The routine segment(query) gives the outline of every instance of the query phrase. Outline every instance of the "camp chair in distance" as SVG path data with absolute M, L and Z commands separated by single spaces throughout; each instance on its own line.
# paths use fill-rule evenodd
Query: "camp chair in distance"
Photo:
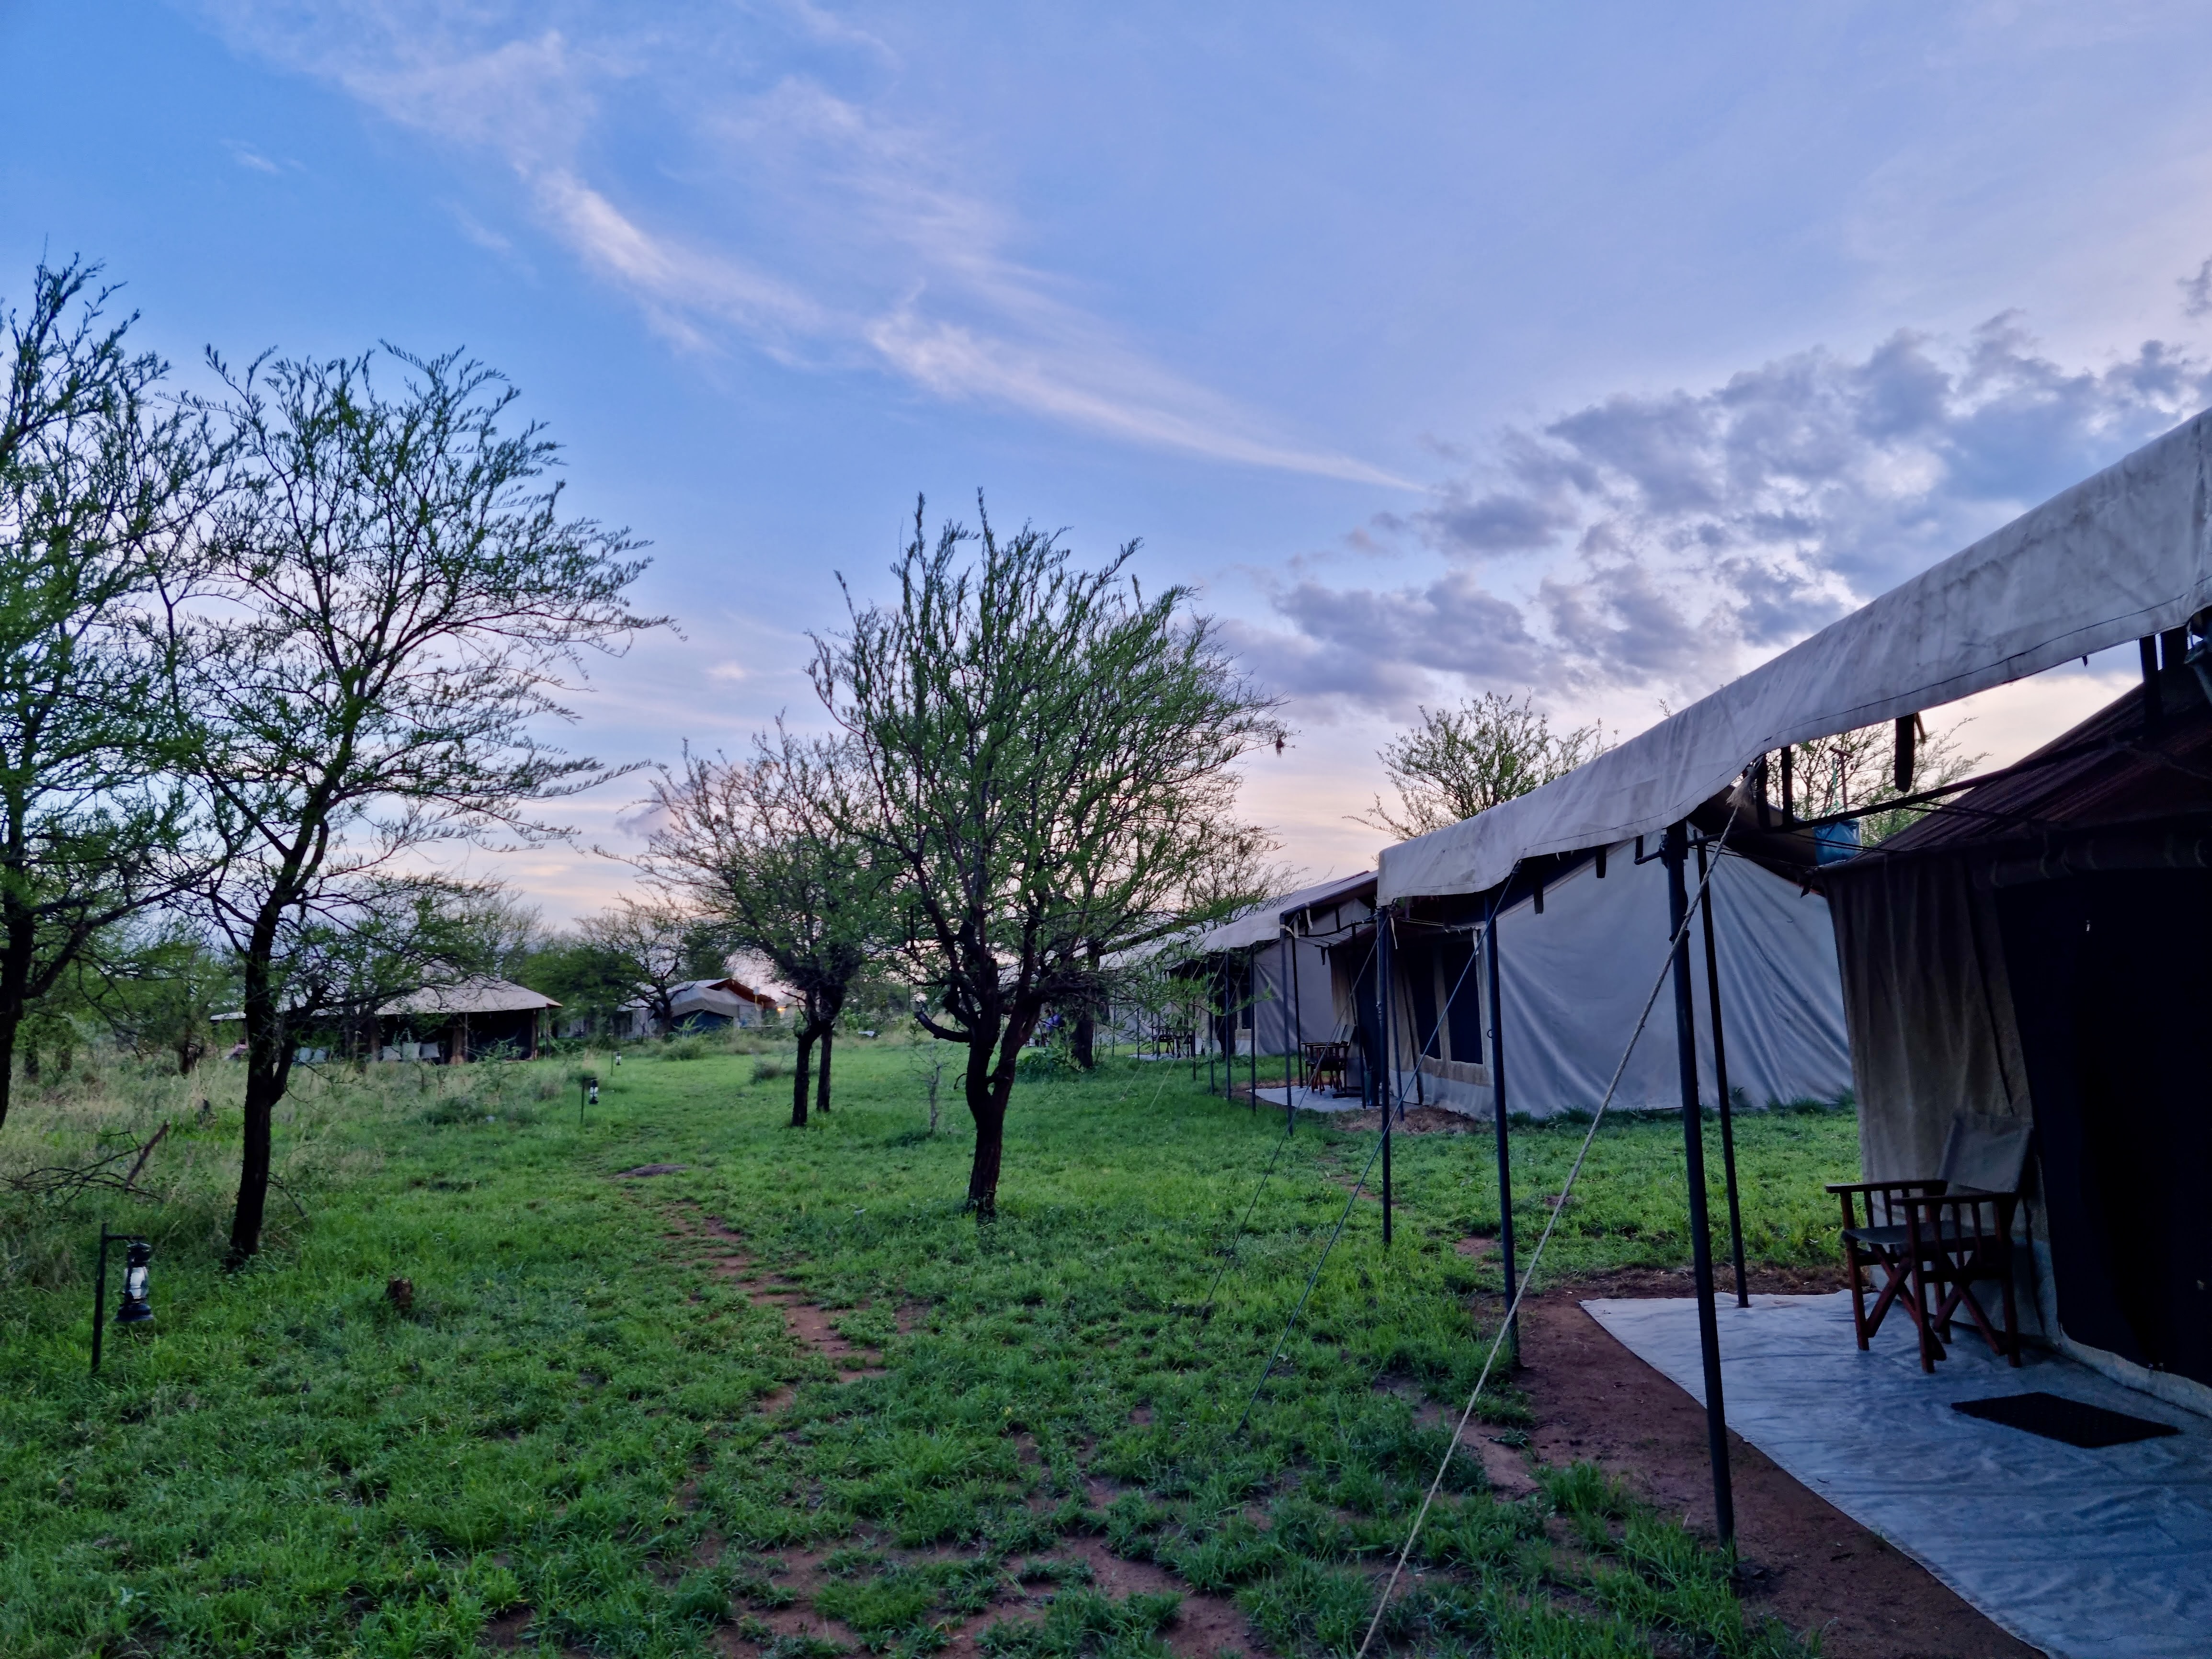
M 1963 1308 L 1995 1352 L 2019 1364 L 2012 1231 L 2032 1129 L 2027 1124 L 1996 1127 L 1961 1115 L 1953 1120 L 1938 1174 L 1924 1179 L 1827 1184 L 1826 1191 L 1839 1197 L 1843 1218 L 1842 1236 L 1858 1347 L 1865 1351 L 1893 1305 L 1900 1301 L 1917 1328 L 1923 1372 L 1944 1354 L 1954 1317 Z M 2002 1335 L 1995 1329 L 1971 1287 L 1994 1280 L 2002 1285 Z M 1881 1283 L 1870 1283 L 1871 1269 L 1881 1270 Z

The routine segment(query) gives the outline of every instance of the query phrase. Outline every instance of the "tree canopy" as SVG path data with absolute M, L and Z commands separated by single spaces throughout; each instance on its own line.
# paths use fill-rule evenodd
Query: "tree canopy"
M 1405 840 L 1470 817 L 1547 783 L 1603 751 L 1607 745 L 1597 723 L 1557 732 L 1526 694 L 1517 701 L 1500 692 L 1486 691 L 1451 708 L 1419 709 L 1419 721 L 1389 741 L 1377 754 L 1401 801 L 1395 811 L 1377 795 L 1370 811 L 1356 818 Z
M 880 605 L 848 599 L 848 630 L 817 641 L 814 682 L 830 717 L 854 746 L 866 793 L 846 824 L 870 843 L 898 885 L 901 952 L 928 1006 L 924 1027 L 969 1049 L 964 1092 L 978 1132 L 968 1201 L 981 1215 L 994 1212 L 1006 1112 L 1019 1054 L 1047 1008 L 1094 1001 L 1107 958 L 1232 912 L 1261 896 L 1236 878 L 1270 842 L 1236 815 L 1238 760 L 1283 736 L 1273 702 L 1240 674 L 1213 622 L 1194 610 L 1190 589 L 1170 586 L 1147 596 L 1129 570 L 1137 544 L 1086 569 L 1053 534 L 1028 526 L 1000 538 L 980 507 L 977 530 L 948 522 L 932 547 L 918 504 L 913 536 L 892 571 L 897 598 Z

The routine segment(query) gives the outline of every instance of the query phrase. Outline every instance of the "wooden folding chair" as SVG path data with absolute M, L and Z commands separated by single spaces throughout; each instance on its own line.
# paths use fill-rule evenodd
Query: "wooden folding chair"
M 1923 1371 L 1943 1356 L 1953 1318 L 1962 1306 L 1996 1352 L 2019 1364 L 2012 1231 L 2032 1130 L 2027 1124 L 1996 1126 L 1960 1116 L 1953 1121 L 1938 1175 L 1924 1179 L 1829 1184 L 1826 1189 L 1841 1200 L 1844 1249 L 1858 1346 L 1865 1351 L 1893 1305 L 1901 1303 L 1917 1327 Z M 2001 1343 L 1970 1286 L 2002 1278 L 2004 1339 Z
M 1953 1318 L 1962 1307 L 1992 1351 L 2017 1368 L 2021 1363 L 2014 1291 L 2013 1223 L 2020 1199 L 2015 1194 L 1961 1192 L 1917 1194 L 1904 1200 L 1909 1237 L 1907 1249 L 1920 1335 L 1923 1370 L 1931 1372 L 1952 1337 Z M 1993 1281 L 2001 1285 L 2002 1331 L 1995 1328 L 1972 1287 Z M 1924 1300 L 1931 1285 L 1938 1300 Z
M 1911 1200 L 1926 1195 L 1941 1195 L 1948 1183 L 1938 1177 L 1925 1180 L 1827 1184 L 1826 1191 L 1839 1197 L 1842 1208 L 1842 1238 L 1858 1348 L 1864 1352 L 1901 1294 L 1910 1288 L 1913 1294 L 1902 1304 L 1916 1324 L 1925 1329 L 1924 1299 L 1914 1277 L 1919 1247 L 1911 1217 Z M 1875 1271 L 1882 1274 L 1879 1283 L 1869 1279 Z

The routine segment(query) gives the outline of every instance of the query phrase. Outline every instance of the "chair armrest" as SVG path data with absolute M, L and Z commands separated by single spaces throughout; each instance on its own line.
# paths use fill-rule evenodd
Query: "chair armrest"
M 1831 1194 L 1873 1193 L 1923 1192 L 1940 1194 L 1944 1192 L 1947 1184 L 1942 1179 L 1929 1179 L 1843 1183 L 1827 1183 L 1824 1189 Z

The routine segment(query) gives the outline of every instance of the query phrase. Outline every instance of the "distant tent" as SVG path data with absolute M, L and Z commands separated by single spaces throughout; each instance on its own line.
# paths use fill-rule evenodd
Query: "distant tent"
M 1923 1177 L 1935 1170 L 1954 1116 L 2035 1125 L 2037 1158 L 2030 1212 L 2045 1334 L 2106 1373 L 2203 1412 L 2212 1408 L 2212 1082 L 2204 1047 L 2212 1005 L 2212 707 L 2170 648 L 2154 716 L 2139 689 L 1868 853 L 1822 872 L 1833 905 L 1855 1059 L 1866 1178 Z
M 1369 872 L 1303 888 L 1263 902 L 1242 916 L 1205 931 L 1190 945 L 1193 960 L 1206 963 L 1218 985 L 1218 1006 L 1227 1012 L 1213 1022 L 1212 1041 L 1230 1052 L 1276 1056 L 1292 1054 L 1299 1044 L 1347 1036 L 1352 1012 L 1334 984 L 1328 945 L 1338 931 L 1337 909 L 1349 902 L 1362 921 L 1368 910 L 1358 895 L 1372 892 L 1374 875 Z
M 528 1059 L 538 1057 L 545 1018 L 561 1004 L 520 984 L 489 975 L 473 975 L 447 982 L 428 984 L 378 1009 L 382 1057 L 471 1060 L 496 1056 Z
M 780 1003 L 772 991 L 754 987 L 732 977 L 683 981 L 670 988 L 668 1031 L 694 1033 L 738 1027 L 758 1027 L 775 1018 Z M 658 1029 L 650 1002 L 641 997 L 625 1004 L 621 1012 L 629 1036 L 653 1036 Z

